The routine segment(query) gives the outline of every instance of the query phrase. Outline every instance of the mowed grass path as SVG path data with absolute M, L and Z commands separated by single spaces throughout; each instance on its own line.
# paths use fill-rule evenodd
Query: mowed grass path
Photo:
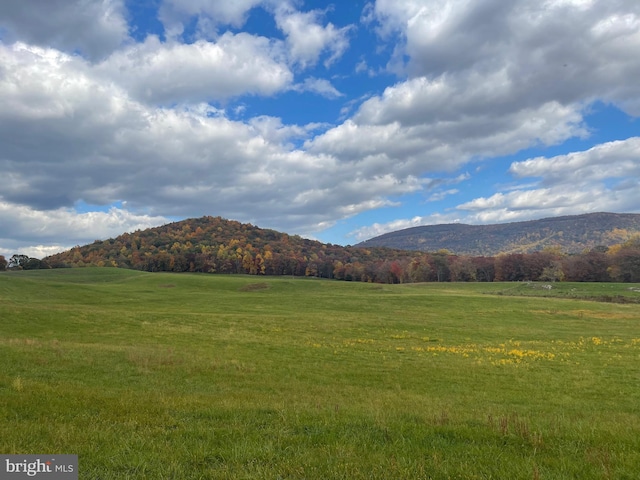
M 80 478 L 97 479 L 403 479 L 637 479 L 640 471 L 640 306 L 560 298 L 505 296 L 514 284 L 422 284 L 389 286 L 304 279 L 148 273 L 110 268 L 0 273 L 0 453 L 74 453 L 80 456 Z M 566 291 L 607 289 L 615 294 L 634 295 L 627 285 L 561 285 Z

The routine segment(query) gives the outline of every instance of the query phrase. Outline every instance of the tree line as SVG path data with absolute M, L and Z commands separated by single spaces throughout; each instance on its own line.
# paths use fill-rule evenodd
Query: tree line
M 438 282 L 546 281 L 640 282 L 640 236 L 610 247 L 597 247 L 578 254 L 566 255 L 558 247 L 537 252 L 502 254 L 493 257 L 456 255 L 444 250 L 428 253 L 379 247 L 371 248 L 345 247 L 323 243 L 216 217 L 205 217 L 175 223 L 152 229 L 124 234 L 114 239 L 99 241 L 39 260 L 16 254 L 8 261 L 0 256 L 0 269 L 64 268 L 90 266 L 120 267 L 153 272 L 157 271 L 307 276 L 341 280 L 386 283 Z

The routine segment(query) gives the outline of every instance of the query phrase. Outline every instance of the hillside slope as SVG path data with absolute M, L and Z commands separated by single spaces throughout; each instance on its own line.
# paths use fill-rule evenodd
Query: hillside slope
M 640 232 L 640 214 L 593 213 L 581 215 L 557 217 L 531 221 L 488 225 L 447 224 L 415 227 L 385 234 L 360 243 L 357 247 L 383 247 L 430 252 L 446 249 L 456 254 L 493 256 L 499 253 L 529 253 L 549 247 L 558 247 L 566 253 L 578 253 L 601 245 L 609 246 L 623 242 Z
M 149 271 L 240 273 L 276 275 L 303 275 L 330 278 L 341 275 L 342 264 L 368 264 L 418 257 L 418 252 L 396 250 L 385 248 L 357 248 L 327 244 L 293 235 L 221 218 L 209 216 L 175 222 L 159 227 L 124 234 L 114 238 L 71 249 L 44 259 L 51 267 L 98 266 L 114 266 Z

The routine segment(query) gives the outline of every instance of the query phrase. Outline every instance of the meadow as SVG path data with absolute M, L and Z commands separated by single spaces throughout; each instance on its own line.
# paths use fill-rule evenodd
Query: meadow
M 105 268 L 0 273 L 0 453 L 78 453 L 81 479 L 636 479 L 640 470 L 640 329 L 639 284 L 558 284 L 547 290 L 536 284 L 434 284 L 382 285 L 284 277 L 151 273 Z M 629 303 L 603 301 L 627 296 Z

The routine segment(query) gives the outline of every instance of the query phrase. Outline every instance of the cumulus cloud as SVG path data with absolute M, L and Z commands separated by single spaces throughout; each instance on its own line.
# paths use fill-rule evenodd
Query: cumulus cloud
M 610 189 L 603 185 L 591 185 L 588 190 L 578 189 L 567 190 L 566 186 L 562 187 L 540 188 L 529 190 L 516 190 L 506 193 L 498 193 L 486 198 L 481 198 L 459 205 L 456 209 L 468 213 L 463 216 L 466 223 L 482 224 L 493 223 L 502 223 L 508 221 L 521 221 L 545 217 L 606 211 L 636 211 L 640 196 L 637 192 L 639 185 L 636 181 L 634 186 L 629 185 L 622 190 L 618 189 Z
M 157 37 L 148 37 L 145 42 L 133 45 L 115 53 L 96 68 L 96 73 L 104 75 L 126 89 L 128 93 L 140 100 L 154 104 L 171 105 L 178 103 L 193 103 L 224 100 L 230 97 L 248 94 L 271 95 L 286 88 L 293 81 L 293 76 L 287 65 L 277 59 L 280 54 L 278 44 L 266 38 L 242 33 L 236 34 L 226 33 L 215 41 L 200 40 L 191 44 L 161 43 Z
M 128 40 L 128 27 L 125 17 L 124 0 L 7 0 L 0 7 L 0 31 L 5 30 L 4 39 L 9 43 L 20 41 L 42 46 L 52 46 L 67 52 L 80 52 L 93 60 L 104 58 Z
M 253 129 L 254 135 L 258 135 L 263 138 L 267 138 L 270 142 L 278 144 L 287 145 L 291 149 L 293 149 L 291 142 L 295 140 L 303 139 L 309 137 L 314 131 L 326 128 L 328 125 L 321 123 L 312 123 L 305 125 L 290 125 L 284 124 L 280 118 L 263 115 L 249 119 L 248 123 Z
M 308 142 L 307 147 L 314 152 L 330 152 L 344 161 L 358 162 L 363 170 L 374 171 L 393 165 L 393 173 L 418 175 L 436 171 L 454 171 L 469 161 L 511 154 L 530 147 L 557 145 L 571 138 L 587 138 L 590 133 L 583 116 L 595 98 L 611 102 L 633 115 L 639 115 L 640 84 L 632 80 L 640 75 L 640 58 L 632 52 L 640 49 L 640 5 L 630 0 L 612 3 L 579 1 L 541 2 L 522 0 L 515 2 L 492 1 L 472 3 L 462 0 L 379 0 L 366 10 L 366 22 L 377 21 L 378 33 L 383 41 L 402 39 L 394 50 L 408 78 L 363 102 L 358 111 L 341 125 Z M 504 221 L 558 213 L 630 208 L 637 196 L 623 198 L 618 191 L 589 184 L 591 196 L 568 196 L 560 190 L 519 190 L 467 203 L 458 207 L 461 211 L 437 220 L 452 220 L 461 217 L 470 222 Z M 613 165 L 609 162 L 610 148 L 606 146 L 587 155 L 593 160 L 590 168 L 561 170 L 558 174 L 574 180 L 598 173 L 607 179 L 622 174 L 638 176 L 633 160 Z M 552 168 L 562 160 L 557 158 L 553 164 L 538 159 L 511 167 L 513 175 L 526 176 L 536 166 Z M 541 201 L 540 208 L 535 211 L 525 206 Z M 395 227 L 394 223 L 387 226 L 376 226 L 376 232 Z M 594 201 L 604 196 L 611 201 Z
M 365 102 L 353 118 L 308 142 L 306 146 L 311 152 L 328 152 L 339 157 L 344 161 L 359 162 L 363 169 L 375 171 L 387 169 L 392 165 L 392 171 L 401 174 L 421 175 L 430 172 L 452 172 L 474 158 L 486 157 L 509 154 L 538 144 L 554 144 L 573 136 L 583 136 L 586 132 L 582 122 L 582 117 L 576 110 L 554 103 L 542 105 L 537 109 L 516 111 L 498 118 L 489 112 L 475 117 L 460 111 L 458 118 L 448 119 L 446 113 L 427 106 L 421 110 L 413 106 L 420 101 L 415 98 L 418 91 L 413 91 L 408 99 L 398 98 L 386 100 L 396 94 L 393 87 L 382 97 L 376 97 Z M 389 114 L 390 109 L 402 110 L 402 105 L 410 105 L 406 119 L 400 114 Z M 413 114 L 417 116 L 421 111 L 424 121 L 412 120 Z M 397 88 L 405 89 L 408 85 L 404 84 Z
M 486 198 L 482 197 L 458 206 L 459 210 L 471 212 L 474 219 L 483 223 L 508 219 L 525 219 L 574 213 L 584 213 L 598 211 L 637 211 L 640 201 L 640 138 L 633 137 L 626 140 L 605 143 L 584 151 L 580 151 L 548 158 L 540 157 L 513 163 L 509 170 L 515 177 L 524 179 L 537 178 L 539 183 L 531 187 L 518 189 L 504 193 L 498 193 Z
M 200 28 L 206 30 L 208 26 L 211 31 L 202 33 L 215 33 L 217 25 L 231 25 L 238 28 L 243 25 L 250 10 L 265 2 L 261 0 L 164 0 L 159 11 L 159 18 L 164 26 L 167 37 L 175 39 L 184 33 L 185 25 L 194 17 L 198 18 Z
M 125 92 L 108 83 L 101 83 L 92 77 L 88 65 L 78 57 L 66 55 L 54 50 L 18 44 L 9 49 L 0 44 L 0 58 L 5 72 L 0 78 L 0 141 L 4 146 L 0 159 L 0 165 L 7 176 L 7 181 L 0 184 L 0 194 L 6 200 L 40 208 L 56 208 L 74 203 L 78 190 L 90 191 L 100 186 L 92 181 L 96 178 L 108 178 L 127 162 L 126 157 L 117 159 L 108 156 L 115 129 L 140 128 L 142 119 L 137 106 L 129 100 Z
M 545 185 L 571 184 L 602 181 L 607 179 L 624 178 L 640 178 L 640 137 L 634 137 L 621 141 L 616 141 L 598 145 L 586 151 L 571 153 L 550 158 L 540 157 L 512 164 L 509 171 L 516 177 L 540 177 Z
M 39 258 L 66 250 L 76 245 L 83 245 L 97 239 L 114 237 L 126 232 L 158 226 L 170 222 L 166 217 L 135 214 L 124 209 L 112 208 L 106 212 L 96 212 L 78 213 L 71 209 L 63 208 L 45 212 L 28 207 L 0 201 L 0 222 L 6 235 L 10 235 L 10 239 L 0 237 L 0 255 L 6 256 L 19 253 Z M 62 237 L 68 243 L 56 244 Z
M 640 200 L 640 196 L 635 193 L 640 185 L 637 181 L 633 187 L 628 186 L 624 192 L 611 190 L 601 187 L 593 187 L 587 191 L 569 191 L 565 188 L 543 188 L 531 190 L 516 190 L 506 193 L 497 193 L 489 197 L 482 197 L 461 204 L 445 212 L 413 217 L 409 219 L 398 219 L 384 223 L 377 223 L 356 229 L 348 234 L 360 242 L 390 232 L 418 226 L 457 223 L 477 225 L 522 221 L 556 216 L 607 211 L 634 211 Z
M 258 0 L 242 0 L 230 2 L 225 0 L 165 0 L 160 9 L 159 16 L 165 28 L 165 33 L 168 38 L 176 40 L 183 34 L 186 26 L 193 18 L 197 18 L 197 29 L 199 34 L 205 38 L 216 38 L 219 27 L 229 25 L 237 28 L 242 26 L 253 8 L 261 7 L 273 15 L 277 27 L 284 35 L 287 46 L 287 53 L 290 63 L 302 69 L 315 66 L 324 54 L 324 65 L 328 67 L 343 55 L 349 46 L 349 36 L 352 26 L 338 27 L 331 23 L 323 24 L 324 11 L 314 10 L 304 12 L 296 9 L 298 2 L 292 1 Z
M 449 216 L 436 214 L 431 216 L 418 216 L 408 219 L 399 219 L 384 223 L 375 223 L 371 225 L 358 228 L 347 235 L 359 242 L 391 232 L 419 226 L 447 223 L 454 223 L 453 218 Z
M 470 160 L 510 154 L 533 146 L 556 145 L 575 137 L 585 138 L 590 133 L 584 122 L 584 112 L 595 98 L 606 98 L 633 113 L 634 100 L 640 97 L 640 84 L 631 80 L 640 74 L 640 59 L 631 52 L 640 49 L 640 28 L 635 24 L 640 7 L 625 1 L 606 8 L 599 4 L 518 1 L 509 3 L 492 1 L 475 4 L 454 0 L 398 1 L 378 0 L 373 10 L 384 34 L 396 32 L 406 40 L 399 53 L 407 58 L 409 78 L 385 89 L 383 93 L 366 100 L 353 117 L 306 145 L 313 152 L 330 152 L 343 160 L 364 158 L 366 163 L 393 165 L 393 171 L 419 175 L 434 170 L 453 171 Z M 572 18 L 570 25 L 558 18 Z M 625 28 L 618 27 L 623 16 Z
M 398 65 L 400 76 L 382 90 L 357 86 L 348 79 L 335 85 L 318 73 L 341 63 L 355 30 L 325 21 L 330 11 L 299 11 L 300 3 L 265 0 L 163 0 L 158 15 L 165 28 L 165 39 L 150 35 L 137 43 L 128 36 L 126 4 L 122 0 L 44 1 L 5 2 L 0 9 L 0 165 L 5 179 L 0 184 L 0 200 L 14 220 L 70 211 L 79 199 L 98 206 L 126 200 L 129 214 L 163 218 L 217 214 L 295 233 L 310 234 L 360 212 L 401 203 L 404 195 L 420 193 L 434 201 L 452 198 L 457 189 L 434 190 L 433 177 L 458 177 L 467 164 L 516 153 L 528 148 L 559 145 L 571 138 L 587 139 L 591 133 L 587 113 L 596 100 L 619 108 L 631 115 L 640 116 L 640 3 L 630 0 L 610 2 L 583 0 L 544 1 L 378 0 L 364 8 L 361 27 L 376 27 L 380 46 L 375 55 L 393 52 L 389 65 Z M 512 164 L 509 171 L 517 181 L 511 189 L 470 199 L 444 214 L 431 214 L 374 227 L 376 231 L 419 222 L 464 221 L 468 223 L 527 219 L 536 216 L 599 210 L 629 211 L 638 206 L 638 140 L 634 138 L 563 156 L 534 158 Z M 262 107 L 279 94 L 290 96 L 303 91 L 345 101 L 339 123 L 297 125 Z M 273 17 L 270 37 L 238 32 L 255 7 Z M 369 52 L 348 69 L 351 74 L 381 63 Z M 73 224 L 73 217 L 60 214 L 60 223 Z M 186 40 L 184 32 L 194 26 L 198 32 Z M 237 113 L 236 121 L 227 115 L 226 109 Z M 249 104 L 257 96 L 264 102 Z
M 223 112 L 206 105 L 193 105 L 180 108 L 157 108 L 132 98 L 126 90 L 100 75 L 99 68 L 88 65 L 81 59 L 52 50 L 16 44 L 13 48 L 0 47 L 5 73 L 0 82 L 0 140 L 6 147 L 0 156 L 0 165 L 7 180 L 0 185 L 0 196 L 8 204 L 39 210 L 71 208 L 78 198 L 97 206 L 125 200 L 132 211 L 145 211 L 154 216 L 196 216 L 214 212 L 229 217 L 298 232 L 313 231 L 317 226 L 387 203 L 386 197 L 420 189 L 420 181 L 413 176 L 360 171 L 357 165 L 341 164 L 333 155 L 296 150 L 286 139 L 307 134 L 319 125 L 296 127 L 280 125 L 277 119 L 265 117 L 248 122 L 231 121 Z
M 521 0 L 517 2 L 490 1 L 471 4 L 463 0 L 403 1 L 377 0 L 375 14 L 384 33 L 396 32 L 405 39 L 404 47 L 397 52 L 407 59 L 409 77 L 363 103 L 352 119 L 315 141 L 313 147 L 349 151 L 356 155 L 373 155 L 373 145 L 377 145 L 376 155 L 385 155 L 392 161 L 410 161 L 416 174 L 421 165 L 427 171 L 438 163 L 445 169 L 454 169 L 473 158 L 504 155 L 537 145 L 555 145 L 573 137 L 585 137 L 589 132 L 583 122 L 584 109 L 596 98 L 610 100 L 633 114 L 638 114 L 634 106 L 640 96 L 640 83 L 630 80 L 640 75 L 640 61 L 633 52 L 640 49 L 640 5 L 634 2 L 603 3 L 549 2 L 545 3 Z M 407 145 L 408 139 L 422 155 L 397 157 L 397 144 Z M 378 133 L 374 142 L 369 138 L 373 129 Z M 390 134 L 390 141 L 384 145 L 385 133 Z
M 450 190 L 440 191 L 435 193 L 429 196 L 428 201 L 435 202 L 435 201 L 439 201 L 443 199 L 448 196 L 458 194 L 460 190 L 456 189 L 448 189 Z
M 415 226 L 459 222 L 471 224 L 487 224 L 529 220 L 538 218 L 606 211 L 621 212 L 638 212 L 640 203 L 640 137 L 633 137 L 627 140 L 610 142 L 585 150 L 548 158 L 540 157 L 512 163 L 509 171 L 518 179 L 536 179 L 535 182 L 512 187 L 487 197 L 479 197 L 458 205 L 445 214 L 418 216 L 408 219 L 400 219 L 385 223 L 378 223 L 355 230 L 350 235 L 360 241 L 389 232 Z M 457 189 L 436 193 L 434 200 L 440 200 L 440 194 L 458 193 Z
M 566 105 L 587 100 L 596 96 L 615 102 L 634 115 L 639 115 L 638 100 L 640 85 L 628 81 L 640 73 L 640 62 L 631 60 L 640 46 L 640 4 L 633 1 L 607 2 L 541 2 L 534 0 L 468 2 L 464 0 L 377 0 L 374 12 L 384 32 L 397 32 L 404 40 L 404 47 L 396 51 L 407 59 L 406 70 L 413 77 L 425 76 L 430 79 L 450 79 L 456 81 L 474 74 L 488 79 L 502 73 L 502 82 L 492 84 L 514 104 L 528 106 L 555 100 Z
M 312 92 L 330 99 L 335 99 L 343 96 L 343 94 L 336 89 L 328 80 L 311 77 L 304 80 L 301 84 L 296 85 L 291 89 L 301 92 Z
M 349 45 L 348 32 L 352 30 L 350 26 L 338 28 L 331 23 L 322 26 L 322 12 L 315 10 L 307 12 L 298 12 L 285 3 L 276 8 L 275 19 L 278 26 L 284 33 L 289 47 L 289 54 L 293 62 L 303 68 L 315 65 L 322 54 L 326 52 L 328 56 L 324 62 L 326 68 L 343 55 Z

